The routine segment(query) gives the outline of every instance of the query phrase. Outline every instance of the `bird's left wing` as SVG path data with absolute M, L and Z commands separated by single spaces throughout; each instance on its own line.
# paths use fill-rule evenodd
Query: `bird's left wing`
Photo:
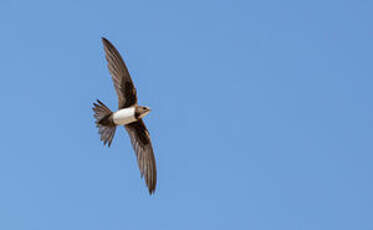
M 114 85 L 118 98 L 118 108 L 120 109 L 124 108 L 129 107 L 136 104 L 137 100 L 136 89 L 131 78 L 128 70 L 121 56 L 115 47 L 105 38 L 101 38 L 104 45 L 105 55 L 108 63 L 107 65 L 109 70 L 111 74 Z
M 156 164 L 154 155 L 151 141 L 149 133 L 142 119 L 137 121 L 129 124 L 125 126 L 126 129 L 130 137 L 132 145 L 135 151 L 137 158 L 138 166 L 140 170 L 141 176 L 144 176 L 150 195 L 154 192 L 156 186 L 157 178 Z

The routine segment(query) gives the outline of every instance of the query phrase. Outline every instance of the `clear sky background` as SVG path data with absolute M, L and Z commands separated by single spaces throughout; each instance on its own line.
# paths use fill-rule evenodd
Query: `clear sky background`
M 56 230 L 189 229 L 322 230 L 339 229 L 373 229 L 373 141 L 373 29 L 373 1 L 269 1 L 78 1 L 74 0 L 52 1 L 0 0 L 0 96 L 1 100 L 0 165 L 0 230 Z M 114 43 L 126 61 L 138 91 L 139 103 L 152 107 L 152 112 L 144 119 L 152 136 L 158 167 L 158 185 L 154 195 L 150 197 L 140 175 L 129 139 L 123 128 L 118 129 L 111 148 L 104 147 L 99 138 L 90 107 L 97 97 L 114 110 L 118 104 L 104 56 L 101 36 L 105 36 Z

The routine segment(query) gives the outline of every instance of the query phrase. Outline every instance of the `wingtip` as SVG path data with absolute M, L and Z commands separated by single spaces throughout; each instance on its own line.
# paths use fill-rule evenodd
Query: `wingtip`
M 106 38 L 105 37 L 101 37 L 102 42 L 104 45 L 111 44 L 109 40 Z
M 149 195 L 154 195 L 155 189 L 149 189 Z
M 149 195 L 153 195 L 155 192 L 156 188 L 156 184 L 149 184 L 148 187 Z

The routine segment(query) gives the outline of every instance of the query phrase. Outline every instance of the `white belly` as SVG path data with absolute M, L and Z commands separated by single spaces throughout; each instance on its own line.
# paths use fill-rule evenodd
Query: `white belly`
M 133 122 L 136 121 L 135 114 L 135 108 L 133 107 L 128 108 L 122 109 L 118 111 L 113 114 L 113 120 L 116 125 L 125 125 Z

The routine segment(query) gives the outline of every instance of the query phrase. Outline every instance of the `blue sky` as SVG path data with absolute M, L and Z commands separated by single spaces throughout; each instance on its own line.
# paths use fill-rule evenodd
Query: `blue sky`
M 0 229 L 14 230 L 149 229 L 253 229 L 259 230 L 373 229 L 373 167 L 373 104 L 372 33 L 373 21 L 371 1 L 190 1 L 39 1 L 1 0 L 0 5 L 1 46 L 0 91 L 1 102 L 0 207 Z M 137 168 L 135 157 L 125 130 L 119 127 L 110 150 L 100 143 L 90 106 L 97 97 L 114 110 L 118 104 L 104 57 L 100 36 L 109 38 L 123 55 L 137 88 L 140 103 L 152 107 L 152 112 L 144 119 L 152 136 L 158 167 L 158 185 L 154 197 L 149 195 Z

